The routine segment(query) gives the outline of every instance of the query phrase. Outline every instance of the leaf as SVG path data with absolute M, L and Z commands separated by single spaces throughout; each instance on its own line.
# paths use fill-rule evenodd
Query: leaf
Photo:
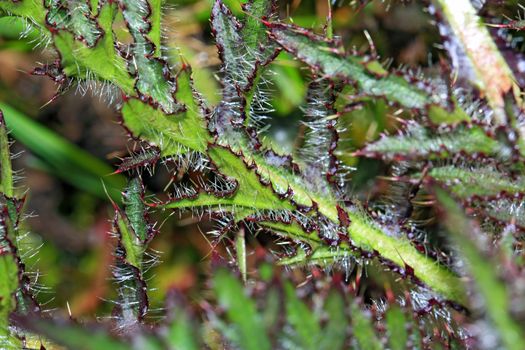
M 44 36 L 38 26 L 30 26 L 22 17 L 8 16 L 0 17 L 0 37 L 4 40 L 0 47 L 1 50 L 12 50 L 24 52 L 30 51 L 39 45 L 49 42 L 50 38 Z
M 102 349 L 123 350 L 137 349 L 140 347 L 134 347 L 127 344 L 126 343 L 111 336 L 107 330 L 91 328 L 84 325 L 80 325 L 63 321 L 56 321 L 40 319 L 39 317 L 34 316 L 32 317 L 18 317 L 14 319 L 26 328 L 37 333 L 44 335 L 59 344 L 72 349 L 85 350 L 98 350 Z M 148 349 L 145 346 L 139 349 Z
M 329 267 L 335 264 L 343 265 L 350 259 L 358 257 L 356 253 L 347 247 L 339 247 L 335 248 L 324 246 L 320 246 L 307 253 L 304 249 L 299 249 L 293 256 L 281 258 L 278 263 L 279 265 L 302 266 L 307 266 L 311 264 L 327 267 Z
M 383 349 L 381 343 L 377 337 L 374 330 L 369 312 L 361 310 L 357 305 L 357 303 L 353 302 L 351 308 L 351 314 L 353 331 L 353 335 L 356 341 L 357 345 L 357 349 L 370 350 L 379 350 Z
M 241 23 L 237 20 L 228 7 L 220 0 L 216 0 L 212 9 L 211 20 L 212 26 L 219 52 L 227 78 L 232 79 L 234 83 L 244 89 L 249 85 L 250 90 L 256 88 L 258 79 L 256 71 L 260 70 L 256 63 L 264 63 L 275 50 L 268 40 L 268 35 L 265 27 L 261 21 L 271 16 L 275 3 L 271 0 L 251 0 L 244 4 L 244 9 L 246 13 L 245 20 Z
M 18 249 L 22 241 L 23 236 L 19 230 L 24 200 L 15 197 L 13 182 L 13 176 L 6 124 L 1 109 L 0 111 L 0 260 L 0 284 L 4 285 L 0 289 L 0 345 L 7 348 L 19 348 L 20 342 L 15 335 L 11 334 L 9 330 L 9 317 L 12 312 L 17 311 L 24 314 L 34 310 L 40 309 L 33 297 L 29 280 L 24 273 L 25 265 L 18 253 Z
M 214 289 L 219 303 L 226 311 L 229 320 L 235 328 L 238 338 L 231 341 L 237 341 L 239 346 L 243 349 L 250 350 L 258 350 L 271 349 L 271 345 L 262 320 L 256 309 L 255 303 L 244 294 L 244 290 L 241 284 L 225 270 L 220 270 L 215 273 L 214 280 Z
M 359 209 L 347 210 L 350 226 L 346 228 L 350 239 L 354 245 L 367 251 L 376 251 L 383 257 L 402 267 L 407 265 L 414 269 L 415 276 L 446 298 L 464 303 L 465 297 L 462 286 L 457 283 L 457 277 L 446 268 L 437 264 L 431 259 L 426 257 L 416 250 L 407 239 L 391 237 L 386 233 Z M 181 199 L 164 205 L 165 208 L 178 208 L 205 207 L 235 212 L 238 221 L 253 213 L 263 210 L 292 210 L 296 209 L 287 201 L 280 199 L 272 190 L 261 184 L 259 178 L 253 171 L 249 170 L 241 159 L 226 148 L 216 146 L 210 148 L 208 155 L 217 168 L 225 175 L 238 181 L 236 192 L 230 197 L 217 197 L 210 194 L 202 193 L 193 199 Z M 309 243 L 319 241 L 319 237 L 315 238 L 315 234 L 305 233 L 299 226 L 292 227 L 276 224 L 269 224 L 263 219 L 265 226 L 277 229 L 283 236 Z M 343 256 L 347 258 L 352 255 L 343 244 L 338 247 L 315 250 L 311 258 L 315 261 L 323 261 L 329 264 Z M 338 223 L 337 202 L 329 203 L 316 200 L 319 210 L 322 214 L 336 212 L 327 218 Z M 282 262 L 287 264 L 308 262 L 305 255 Z M 295 183 L 289 185 L 293 190 L 305 185 L 300 182 L 300 178 L 295 177 Z M 273 172 L 269 178 L 275 180 L 284 170 Z M 304 193 L 310 193 L 303 187 Z M 277 168 L 267 167 L 272 170 Z M 291 234 L 287 236 L 289 229 Z M 327 208 L 324 212 L 320 210 Z
M 188 315 L 181 311 L 176 318 L 174 318 L 168 328 L 167 341 L 171 349 L 176 350 L 197 350 L 202 348 L 198 345 L 193 327 L 193 325 L 188 317 Z
M 116 221 L 118 229 L 120 244 L 121 242 L 124 252 L 126 262 L 137 268 L 140 271 L 142 267 L 142 261 L 143 255 L 145 248 L 139 238 L 135 233 L 127 217 L 121 213 L 118 209 L 116 216 Z
M 172 79 L 169 72 L 170 70 L 166 62 L 156 56 L 157 51 L 157 46 L 149 40 L 148 34 L 152 34 L 155 40 L 160 40 L 160 15 L 157 10 L 160 6 L 160 0 L 156 0 L 154 4 L 155 8 L 152 8 L 150 3 L 146 0 L 122 0 L 122 13 L 130 33 L 133 39 L 133 43 L 129 47 L 132 56 L 132 62 L 128 62 L 128 68 L 136 78 L 135 87 L 138 93 L 145 99 L 151 99 L 154 104 L 158 104 L 167 113 L 174 113 L 178 107 L 173 96 L 173 92 L 176 86 L 176 82 Z M 153 14 L 155 23 L 151 23 Z
M 163 0 L 148 0 L 149 7 L 151 12 L 149 18 L 151 27 L 149 32 L 147 35 L 148 39 L 151 41 L 155 48 L 155 57 L 161 57 L 162 55 L 161 45 L 162 45 L 161 39 L 162 35 L 161 23 L 162 15 L 162 6 Z
M 517 198 L 505 198 L 495 199 L 487 201 L 475 202 L 489 217 L 506 225 L 516 225 L 521 228 L 525 228 L 525 203 L 519 195 Z
M 416 109 L 422 109 L 438 100 L 435 96 L 430 96 L 425 92 L 411 85 L 402 78 L 395 75 L 377 76 L 368 71 L 362 59 L 357 57 L 343 57 L 338 48 L 334 47 L 333 43 L 297 27 L 281 24 L 271 23 L 269 26 L 272 38 L 287 51 L 316 70 L 320 71 L 325 77 L 338 78 L 357 83 L 361 92 L 367 95 L 378 97 L 384 97 L 389 101 L 396 102 L 404 107 Z
M 481 197 L 490 197 L 497 196 L 503 193 L 509 196 L 525 194 L 525 178 L 519 176 L 514 179 L 508 174 L 491 169 L 488 167 L 471 167 L 466 169 L 455 166 L 445 166 L 441 167 L 435 167 L 428 171 L 428 176 L 442 183 L 455 195 L 459 198 L 466 199 L 476 196 Z M 413 177 L 418 179 L 418 174 Z
M 121 109 L 122 117 L 125 126 L 132 134 L 135 137 L 144 139 L 157 146 L 161 149 L 161 154 L 166 157 L 172 155 L 183 154 L 193 151 L 201 153 L 205 153 L 207 147 L 207 143 L 211 142 L 211 138 L 207 130 L 204 118 L 201 114 L 201 108 L 195 100 L 191 84 L 190 71 L 187 67 L 181 71 L 178 76 L 178 86 L 176 94 L 177 101 L 185 104 L 185 111 L 175 114 L 166 114 L 160 109 L 143 102 L 138 99 L 132 98 L 126 101 Z
M 15 310 L 16 306 L 15 294 L 19 287 L 19 276 L 18 265 L 12 253 L 4 245 L 5 243 L 3 237 L 1 237 L 4 228 L 0 226 L 0 347 L 3 349 L 21 349 L 21 342 L 9 331 L 9 315 Z
M 274 0 L 249 0 L 244 5 L 244 10 L 246 13 L 244 24 L 241 30 L 241 36 L 249 52 L 256 57 L 258 56 L 257 51 L 259 51 L 261 46 L 266 46 L 262 48 L 268 51 L 270 45 L 268 43 L 268 36 L 266 28 L 262 21 L 269 18 L 272 15 L 273 9 L 276 5 Z
M 26 19 L 43 27 L 45 27 L 45 20 L 46 12 L 43 1 L 39 0 L 25 0 L 21 1 L 0 1 L 0 10 L 10 14 L 26 18 Z
M 460 283 L 459 278 L 452 272 L 435 261 L 420 253 L 415 249 L 407 239 L 403 238 L 396 238 L 386 233 L 367 217 L 357 210 L 353 212 L 349 212 L 351 223 L 347 230 L 354 244 L 358 247 L 368 251 L 377 251 L 381 257 L 389 260 L 402 267 L 411 267 L 414 271 L 414 275 L 435 291 L 439 293 L 449 300 L 453 300 L 461 304 L 465 305 L 467 301 L 464 288 Z
M 345 344 L 345 340 L 347 337 L 347 331 L 349 328 L 349 324 L 348 319 L 345 313 L 346 309 L 345 301 L 338 291 L 332 291 L 328 296 L 325 302 L 324 308 L 327 315 L 327 324 L 322 330 L 322 335 L 319 342 L 318 349 L 323 350 L 332 350 L 343 349 Z
M 140 177 L 136 176 L 129 180 L 128 185 L 123 195 L 123 202 L 125 206 L 125 212 L 129 221 L 130 227 L 140 242 L 144 244 L 149 239 L 148 225 L 145 218 L 146 212 L 146 208 L 143 201 L 144 191 L 143 185 Z
M 125 332 L 129 333 L 133 331 L 136 324 L 141 323 L 149 308 L 146 283 L 143 276 L 145 262 L 144 257 L 151 235 L 146 217 L 147 213 L 143 200 L 144 191 L 142 182 L 139 176 L 130 179 L 126 190 L 123 194 L 125 207 L 124 213 L 115 205 L 114 231 L 117 233 L 118 243 L 115 254 L 116 263 L 113 269 L 113 275 L 118 285 L 119 302 L 115 309 L 120 316 L 116 319 L 118 326 Z
M 286 312 L 287 322 L 293 329 L 291 336 L 297 348 L 304 349 L 318 349 L 319 342 L 322 335 L 318 319 L 315 314 L 304 304 L 297 297 L 295 289 L 290 283 L 286 283 L 284 286 L 286 297 Z
M 200 52 L 186 43 L 182 42 L 182 43 L 168 41 L 168 56 L 171 62 L 179 62 L 181 57 L 189 62 L 188 64 L 195 69 L 192 70 L 192 79 L 195 90 L 201 94 L 201 97 L 206 104 L 215 105 L 219 103 L 221 99 L 221 95 L 218 93 L 219 89 L 219 81 L 217 81 L 214 70 L 205 63 L 202 62 Z M 178 82 L 178 89 L 180 89 L 180 82 Z
M 103 34 L 95 20 L 90 17 L 91 10 L 89 4 L 86 2 L 78 2 L 76 3 L 62 3 L 62 6 L 50 7 L 46 17 L 46 21 L 57 28 L 70 30 L 74 35 L 75 33 L 76 38 L 91 47 L 98 41 Z
M 221 0 L 217 0 L 214 4 L 211 17 L 212 27 L 220 57 L 223 63 L 222 68 L 225 74 L 223 82 L 223 102 L 217 106 L 215 114 L 220 114 L 215 119 L 219 127 L 228 128 L 230 123 L 219 116 L 225 114 L 239 115 L 243 117 L 245 126 L 252 125 L 257 114 L 265 112 L 264 104 L 265 98 L 260 90 L 259 83 L 265 68 L 276 52 L 274 45 L 270 43 L 262 21 L 272 15 L 274 2 L 270 0 L 252 0 L 244 4 L 243 8 L 246 12 L 245 20 L 241 25 Z
M 322 189 L 317 186 L 307 186 L 308 180 L 301 176 L 295 171 L 286 166 L 280 165 L 279 156 L 274 156 L 274 152 L 270 152 L 266 158 L 264 152 L 253 152 L 248 144 L 248 141 L 241 139 L 233 148 L 234 151 L 242 153 L 247 164 L 254 165 L 257 173 L 263 181 L 270 182 L 275 192 L 284 195 L 290 190 L 291 198 L 297 205 L 305 207 L 312 207 L 315 202 L 320 212 L 334 222 L 338 222 L 338 216 L 335 197 L 331 190 Z
M 310 246 L 317 247 L 318 245 L 322 245 L 321 239 L 319 236 L 319 232 L 315 230 L 311 232 L 306 232 L 302 226 L 294 220 L 290 223 L 278 222 L 265 221 L 261 221 L 258 223 L 261 227 L 265 227 L 270 229 L 277 234 L 290 238 L 294 240 L 308 243 Z
M 472 276 L 477 289 L 484 301 L 484 306 L 487 312 L 495 326 L 504 345 L 509 350 L 516 349 L 516 350 L 525 348 L 525 335 L 518 322 L 512 319 L 510 312 L 509 295 L 505 284 L 501 281 L 495 268 L 496 264 L 485 256 L 478 248 L 476 244 L 478 228 L 464 216 L 462 208 L 444 191 L 438 188 L 435 188 L 436 197 L 442 207 L 444 220 L 442 221 L 447 229 L 451 234 L 453 240 L 468 264 L 469 270 Z
M 219 208 L 235 212 L 239 209 L 241 213 L 248 214 L 256 210 L 292 210 L 293 208 L 289 202 L 278 198 L 271 188 L 262 184 L 257 176 L 253 171 L 249 170 L 241 158 L 225 148 L 218 146 L 210 146 L 208 153 L 210 159 L 216 167 L 225 176 L 235 179 L 237 182 L 237 188 L 234 194 L 230 197 L 217 197 L 211 194 L 202 193 L 194 199 L 185 199 L 177 200 L 166 205 L 165 208 L 178 208 L 197 207 L 201 206 Z
M 473 158 L 478 156 L 483 157 L 493 157 L 505 160 L 510 158 L 512 154 L 511 149 L 488 136 L 480 127 L 474 126 L 468 128 L 462 127 L 458 127 L 451 131 L 444 133 L 440 133 L 432 132 L 418 125 L 411 124 L 407 129 L 406 134 L 402 135 L 388 136 L 383 136 L 378 140 L 368 144 L 361 150 L 355 154 L 373 158 L 379 158 L 387 160 L 406 159 L 437 159 L 450 158 L 455 155 L 461 154 L 465 154 Z
M 390 305 L 387 310 L 385 315 L 387 336 L 389 345 L 392 350 L 403 350 L 407 348 L 408 337 L 407 328 L 407 322 L 406 317 L 402 310 L 398 306 L 394 305 Z
M 9 147 L 9 141 L 6 126 L 2 111 L 0 109 L 0 347 L 8 349 L 17 349 L 21 346 L 20 341 L 9 331 L 9 315 L 14 312 L 17 306 L 16 296 L 20 294 L 21 290 L 20 281 L 21 272 L 18 258 L 16 254 L 18 237 L 16 228 L 19 217 L 19 211 L 17 208 L 17 201 L 14 197 L 13 175 L 12 171 L 11 158 Z
M 0 109 L 0 192 L 9 197 L 13 197 L 14 193 L 13 178 L 11 163 L 11 157 L 9 147 L 9 143 L 6 126 L 3 113 Z
M 61 65 L 67 76 L 74 77 L 81 79 L 88 79 L 95 78 L 99 80 L 110 82 L 115 84 L 127 94 L 130 95 L 135 95 L 134 85 L 135 85 L 134 79 L 128 73 L 125 60 L 117 52 L 114 45 L 115 39 L 113 35 L 112 26 L 113 17 L 116 10 L 116 4 L 109 2 L 103 5 L 97 18 L 99 25 L 104 32 L 104 34 L 98 41 L 94 47 L 88 47 L 82 42 L 75 39 L 73 34 L 64 30 L 59 31 L 54 37 L 54 44 L 61 57 Z
M 241 25 L 236 19 L 228 8 L 220 0 L 216 0 L 213 5 L 211 19 L 212 28 L 214 33 L 217 46 L 219 50 L 219 54 L 224 66 L 224 69 L 228 78 L 238 80 L 238 84 L 242 86 L 246 83 L 244 74 L 245 69 L 241 64 L 240 60 L 242 53 L 241 49 L 242 41 L 239 31 Z

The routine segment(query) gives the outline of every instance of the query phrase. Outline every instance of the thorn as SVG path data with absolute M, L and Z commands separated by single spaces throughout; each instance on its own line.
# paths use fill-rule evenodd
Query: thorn
M 364 34 L 369 44 L 371 52 L 373 57 L 376 58 L 378 57 L 378 54 L 375 45 L 372 40 L 371 36 L 367 30 L 364 30 Z
M 66 301 L 66 304 L 68 312 L 69 318 L 72 319 L 72 314 L 70 306 L 69 301 Z

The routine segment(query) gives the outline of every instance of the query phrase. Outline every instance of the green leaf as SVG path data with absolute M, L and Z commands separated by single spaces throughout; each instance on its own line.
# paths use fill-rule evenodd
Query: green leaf
M 148 231 L 146 219 L 145 220 L 146 208 L 143 200 L 144 190 L 141 178 L 137 176 L 130 179 L 127 187 L 124 193 L 124 198 L 123 202 L 125 206 L 125 212 L 130 224 L 131 228 L 138 239 L 143 243 L 147 241 L 148 237 Z
M 161 110 L 139 100 L 134 98 L 130 99 L 124 103 L 121 111 L 124 124 L 135 137 L 139 137 L 146 140 L 160 148 L 162 156 L 178 155 L 193 151 L 201 153 L 205 153 L 208 142 L 211 142 L 211 137 L 207 130 L 205 120 L 201 113 L 201 108 L 195 99 L 191 84 L 191 71 L 188 69 L 183 69 L 178 76 L 178 89 L 176 93 L 177 102 L 185 103 L 185 111 L 177 114 L 166 114 Z
M 297 297 L 295 288 L 290 283 L 286 283 L 284 286 L 286 297 L 286 311 L 287 323 L 293 328 L 292 338 L 297 348 L 304 349 L 310 349 L 314 350 L 318 348 L 322 333 L 320 328 L 319 321 L 314 313 Z
M 144 256 L 149 240 L 148 224 L 146 220 L 146 210 L 142 200 L 143 189 L 140 177 L 136 176 L 130 180 L 124 194 L 125 213 L 115 205 L 115 214 L 114 229 L 118 235 L 118 245 L 116 251 L 116 265 L 112 272 L 118 284 L 119 303 L 115 310 L 118 315 L 117 324 L 124 328 L 141 323 L 148 309 L 147 286 L 142 275 L 144 268 Z
M 53 23 L 57 22 L 57 27 L 61 28 L 63 27 L 69 30 L 84 41 L 90 46 L 93 46 L 102 34 L 98 27 L 96 21 L 89 17 L 91 10 L 88 2 L 78 2 L 73 5 L 75 8 L 67 8 L 72 5 L 63 3 L 62 6 L 50 7 L 47 17 L 48 23 Z M 59 16 L 58 20 L 55 20 L 54 15 L 58 15 Z M 65 12 L 66 14 L 62 16 L 61 12 Z
M 471 156 L 480 155 L 494 157 L 505 160 L 510 158 L 512 152 L 510 148 L 500 143 L 496 140 L 488 136 L 480 127 L 474 126 L 467 128 L 460 126 L 449 132 L 443 133 L 436 133 L 417 125 L 412 124 L 408 127 L 405 135 L 385 136 L 374 142 L 368 144 L 361 150 L 357 152 L 358 155 L 389 160 L 394 160 L 398 158 L 415 159 L 438 159 L 449 158 L 460 153 L 466 154 Z
M 261 105 L 266 101 L 266 97 L 260 91 L 259 83 L 267 67 L 267 63 L 272 57 L 276 51 L 276 46 L 269 38 L 266 28 L 263 24 L 263 20 L 268 20 L 274 13 L 276 5 L 276 0 L 250 0 L 245 3 L 244 9 L 246 13 L 240 35 L 243 40 L 243 46 L 246 52 L 246 61 L 251 63 L 245 67 L 246 73 L 246 85 L 244 88 L 244 97 L 249 108 L 245 108 L 245 125 L 250 125 L 250 123 L 257 113 L 263 113 L 266 111 L 258 111 L 256 105 Z
M 306 31 L 292 26 L 273 23 L 269 25 L 272 38 L 291 54 L 315 69 L 321 71 L 324 76 L 334 78 L 341 78 L 358 84 L 360 93 L 377 97 L 384 97 L 389 101 L 396 102 L 407 108 L 422 109 L 438 101 L 437 96 L 432 96 L 410 84 L 401 77 L 394 75 L 379 75 L 374 74 L 378 69 L 376 63 L 374 71 L 369 71 L 360 57 L 343 57 L 340 53 L 340 49 L 333 47 L 333 43 Z M 370 62 L 365 62 L 370 66 Z
M 28 24 L 27 21 L 20 17 L 10 16 L 0 17 L 0 37 L 4 39 L 4 43 L 0 45 L 0 49 L 4 50 L 7 49 L 12 49 L 23 51 L 30 51 L 40 44 L 42 42 L 47 42 L 48 38 L 42 38 L 43 32 L 38 26 Z
M 54 45 L 60 54 L 62 67 L 67 76 L 74 77 L 81 79 L 95 79 L 114 83 L 128 95 L 135 95 L 134 85 L 135 81 L 130 75 L 127 70 L 126 61 L 118 54 L 114 45 L 115 40 L 112 29 L 113 16 L 115 15 L 116 7 L 115 3 L 107 2 L 100 10 L 98 18 L 98 24 L 105 33 L 98 41 L 94 47 L 89 47 L 84 43 L 75 39 L 72 33 L 62 30 L 57 33 L 54 37 Z
M 7 13 L 25 18 L 34 23 L 44 28 L 45 28 L 45 23 L 46 10 L 44 7 L 44 2 L 40 0 L 24 0 L 20 1 L 0 1 L 0 10 L 1 10 Z
M 435 187 L 436 196 L 443 210 L 444 221 L 442 221 L 452 236 L 453 240 L 468 264 L 469 270 L 472 276 L 478 291 L 484 300 L 484 305 L 505 347 L 510 350 L 525 349 L 525 335 L 519 323 L 512 318 L 510 311 L 509 295 L 505 283 L 499 278 L 497 270 L 495 268 L 496 264 L 485 256 L 477 246 L 477 235 L 480 235 L 479 228 L 467 219 L 463 213 L 463 209 L 444 191 Z
M 259 50 L 260 45 L 268 44 L 268 36 L 266 28 L 262 22 L 263 19 L 268 19 L 272 12 L 272 7 L 275 6 L 274 0 L 249 0 L 245 5 L 244 10 L 245 8 L 246 15 L 240 35 L 249 51 L 254 52 L 260 51 Z
M 4 285 L 0 289 L 0 345 L 7 348 L 17 348 L 19 342 L 15 337 L 11 335 L 8 329 L 9 324 L 8 320 L 9 314 L 16 310 L 22 313 L 26 313 L 28 297 L 32 294 L 28 289 L 29 285 L 21 279 L 24 273 L 24 263 L 17 254 L 21 236 L 19 230 L 19 223 L 21 216 L 21 210 L 18 206 L 21 201 L 15 197 L 13 182 L 13 177 L 6 124 L 1 109 L 0 112 L 0 259 L 0 284 Z
M 392 350 L 403 350 L 407 348 L 408 335 L 407 330 L 407 322 L 406 317 L 401 308 L 395 305 L 389 305 L 385 315 L 386 327 L 387 334 L 388 338 L 388 344 Z
M 226 74 L 229 79 L 236 79 L 236 82 L 242 87 L 245 83 L 245 79 L 244 68 L 241 61 L 241 57 L 242 53 L 241 48 L 243 44 L 239 30 L 241 26 L 231 12 L 221 0 L 216 0 L 212 9 L 211 23 L 214 31 L 216 43 L 219 48 L 219 52 Z
M 124 342 L 113 337 L 107 330 L 101 329 L 91 329 L 83 325 L 62 322 L 60 323 L 49 320 L 40 319 L 35 316 L 30 319 L 24 319 L 24 323 L 27 323 L 27 327 L 36 332 L 44 335 L 59 344 L 72 349 L 85 350 L 93 350 L 108 349 L 115 350 L 146 349 L 146 347 L 134 347 Z
M 369 312 L 361 310 L 359 306 L 354 302 L 351 307 L 351 314 L 353 331 L 353 335 L 356 341 L 357 345 L 357 349 L 368 350 L 381 350 L 383 349 L 382 345 L 380 341 L 377 337 L 374 329 L 372 323 L 371 317 L 369 314 Z
M 453 110 L 449 110 L 438 105 L 431 105 L 428 110 L 428 114 L 430 121 L 436 125 L 447 124 L 456 124 L 462 122 L 467 122 L 471 120 L 470 116 L 458 105 L 453 97 L 452 99 L 456 104 Z
M 212 105 L 215 105 L 219 103 L 221 99 L 219 86 L 219 82 L 216 76 L 215 70 L 204 62 L 202 62 L 200 52 L 194 48 L 189 43 L 181 42 L 173 43 L 173 41 L 168 41 L 166 45 L 169 45 L 167 54 L 170 62 L 176 64 L 180 62 L 182 56 L 182 61 L 188 61 L 190 65 L 194 68 L 192 71 L 192 79 L 195 90 L 199 92 L 205 103 Z M 178 82 L 178 89 L 180 89 L 180 82 Z
M 16 254 L 17 240 L 18 239 L 16 224 L 19 218 L 19 213 L 16 207 L 16 200 L 14 196 L 13 178 L 8 136 L 5 122 L 2 111 L 0 109 L 0 200 L 0 233 L 0 346 L 3 348 L 13 349 L 20 345 L 18 340 L 9 333 L 9 314 L 15 310 L 17 305 L 15 295 L 20 292 L 19 279 L 20 272 Z
M 290 188 L 292 193 L 291 199 L 300 206 L 311 207 L 315 201 L 320 212 L 334 222 L 338 222 L 338 216 L 335 197 L 330 189 L 322 189 L 316 186 L 307 187 L 307 181 L 289 168 L 285 166 L 271 164 L 261 152 L 255 152 L 251 150 L 247 140 L 241 139 L 231 148 L 236 152 L 241 152 L 247 164 L 254 164 L 258 175 L 265 181 L 270 182 L 274 191 L 280 194 L 285 194 Z M 267 147 L 271 149 L 274 147 Z
M 338 247 L 334 248 L 325 246 L 319 246 L 312 251 L 307 253 L 304 249 L 299 249 L 293 256 L 282 258 L 277 262 L 281 265 L 288 265 L 303 266 L 313 264 L 328 267 L 334 264 L 344 264 L 349 259 L 355 257 L 356 253 L 346 247 Z
M 322 335 L 319 342 L 318 349 L 323 350 L 332 350 L 343 349 L 347 338 L 347 331 L 349 328 L 349 322 L 345 313 L 346 309 L 345 301 L 338 291 L 332 291 L 328 296 L 325 302 L 324 308 L 327 316 L 327 323 L 322 331 Z
M 13 197 L 14 193 L 13 176 L 12 171 L 10 150 L 9 147 L 9 141 L 5 122 L 3 114 L 0 109 L 0 192 L 9 197 Z
M 176 315 L 172 321 L 168 328 L 168 332 L 166 336 L 166 340 L 169 345 L 170 349 L 179 350 L 196 350 L 201 349 L 198 343 L 195 332 L 195 325 L 191 321 L 186 313 L 181 309 L 177 308 L 175 311 Z
M 161 45 L 162 45 L 161 39 L 162 35 L 161 24 L 162 10 L 162 6 L 163 0 L 148 0 L 149 6 L 151 12 L 149 18 L 151 24 L 151 28 L 147 36 L 152 43 L 155 47 L 155 57 L 161 57 L 162 55 Z
M 444 267 L 417 251 L 408 240 L 396 238 L 388 235 L 359 209 L 347 211 L 350 221 L 350 225 L 347 229 L 350 238 L 355 245 L 368 251 L 376 251 L 383 257 L 402 267 L 407 265 L 414 269 L 415 276 L 439 293 L 447 298 L 461 303 L 465 302 L 464 290 L 454 274 Z M 223 174 L 238 181 L 238 187 L 235 193 L 230 197 L 216 197 L 210 194 L 201 193 L 194 199 L 183 199 L 172 202 L 163 207 L 172 208 L 210 207 L 237 213 L 236 219 L 240 220 L 248 215 L 261 210 L 292 210 L 296 209 L 287 201 L 280 199 L 272 190 L 261 184 L 258 177 L 253 170 L 249 170 L 243 160 L 224 147 L 215 146 L 210 148 L 208 155 L 210 159 Z M 343 246 L 334 248 L 326 247 L 322 249 L 318 246 L 314 251 L 305 261 L 306 255 L 287 260 L 282 263 L 298 263 L 323 261 L 330 264 L 339 258 L 353 255 Z M 284 236 L 293 239 L 298 239 L 306 243 L 319 242 L 319 238 L 312 234 L 304 232 L 300 227 L 264 222 L 263 225 L 274 228 Z M 336 206 L 337 202 L 330 203 L 322 200 L 316 201 L 320 210 L 323 214 L 330 213 L 329 219 L 339 222 Z M 307 194 L 313 194 L 307 191 L 299 178 L 290 174 L 289 178 L 295 182 L 289 186 L 294 190 L 298 188 L 303 190 Z M 284 173 L 282 169 L 271 173 L 270 179 L 274 180 Z M 265 169 L 274 171 L 273 166 Z M 262 160 L 262 156 L 257 159 Z
M 150 97 L 154 103 L 159 104 L 166 113 L 174 113 L 178 108 L 173 95 L 176 86 L 176 82 L 168 77 L 169 73 L 169 68 L 166 63 L 158 57 L 160 45 L 160 0 L 157 0 L 150 4 L 145 0 L 122 0 L 122 14 L 134 42 L 129 47 L 132 57 L 130 62 L 127 63 L 131 73 L 136 77 L 135 84 L 136 91 L 141 94 L 143 99 Z M 155 42 L 151 42 L 148 36 L 150 33 Z
M 238 184 L 236 191 L 231 197 L 217 197 L 211 194 L 201 193 L 196 199 L 185 199 L 177 200 L 166 205 L 165 208 L 210 207 L 218 208 L 220 206 L 222 210 L 228 210 L 234 212 L 249 214 L 256 210 L 292 210 L 293 206 L 287 201 L 279 199 L 272 189 L 262 184 L 257 176 L 252 170 L 248 169 L 242 158 L 233 153 L 228 149 L 218 146 L 210 146 L 208 153 L 210 159 L 220 171 L 223 175 L 237 180 Z
M 221 0 L 216 0 L 212 10 L 212 26 L 220 56 L 223 62 L 223 69 L 225 74 L 223 94 L 223 99 L 228 102 L 234 100 L 236 105 L 227 107 L 237 109 L 245 116 L 245 125 L 249 125 L 252 114 L 256 112 L 254 102 L 262 99 L 258 86 L 259 81 L 265 68 L 262 63 L 266 63 L 275 51 L 274 45 L 268 41 L 268 35 L 262 22 L 263 18 L 268 18 L 271 14 L 274 5 L 272 1 L 264 0 L 253 0 L 246 3 L 244 8 L 246 12 L 245 20 L 241 25 Z M 241 104 L 236 101 L 242 97 L 246 102 Z
M 19 285 L 19 276 L 18 265 L 14 257 L 4 245 L 3 239 L 0 239 L 0 347 L 3 349 L 21 349 L 21 342 L 9 331 L 9 315 L 15 310 L 16 306 L 15 293 L 17 292 Z M 0 227 L 0 231 L 4 228 Z
M 220 270 L 215 273 L 214 280 L 214 290 L 217 296 L 220 306 L 225 309 L 229 320 L 232 324 L 231 326 L 235 328 L 238 338 L 231 341 L 237 341 L 240 348 L 247 350 L 260 350 L 271 349 L 271 345 L 262 320 L 257 311 L 254 301 L 249 299 L 244 293 L 244 289 L 240 283 L 228 272 L 224 270 Z
M 294 240 L 305 242 L 309 244 L 310 246 L 315 247 L 322 244 L 318 231 L 315 230 L 311 232 L 305 232 L 301 225 L 294 221 L 289 224 L 281 222 L 261 221 L 259 225 L 270 229 L 277 234 L 279 234 L 285 237 L 291 238 Z
M 140 271 L 142 267 L 142 260 L 145 247 L 134 232 L 129 221 L 127 217 L 123 215 L 120 211 L 117 211 L 117 223 L 119 231 L 119 235 L 121 243 L 125 251 L 125 258 L 128 263 L 135 267 Z
M 377 251 L 380 256 L 393 262 L 399 266 L 404 267 L 407 265 L 414 269 L 414 275 L 435 291 L 441 294 L 446 298 L 457 302 L 464 305 L 466 304 L 466 297 L 464 288 L 459 279 L 454 273 L 430 258 L 418 252 L 406 238 L 398 238 L 385 234 L 381 228 L 363 213 L 359 210 L 349 212 L 349 216 L 351 223 L 347 230 L 351 238 L 355 245 L 368 251 Z
M 496 196 L 504 192 L 509 195 L 525 194 L 525 177 L 519 176 L 513 178 L 508 174 L 499 172 L 488 167 L 474 167 L 466 169 L 459 168 L 456 166 L 444 166 L 442 167 L 436 167 L 429 170 L 428 175 L 439 182 L 443 183 L 453 194 L 460 198 L 465 199 L 475 196 L 483 197 L 486 196 Z M 418 174 L 413 177 L 418 179 Z

